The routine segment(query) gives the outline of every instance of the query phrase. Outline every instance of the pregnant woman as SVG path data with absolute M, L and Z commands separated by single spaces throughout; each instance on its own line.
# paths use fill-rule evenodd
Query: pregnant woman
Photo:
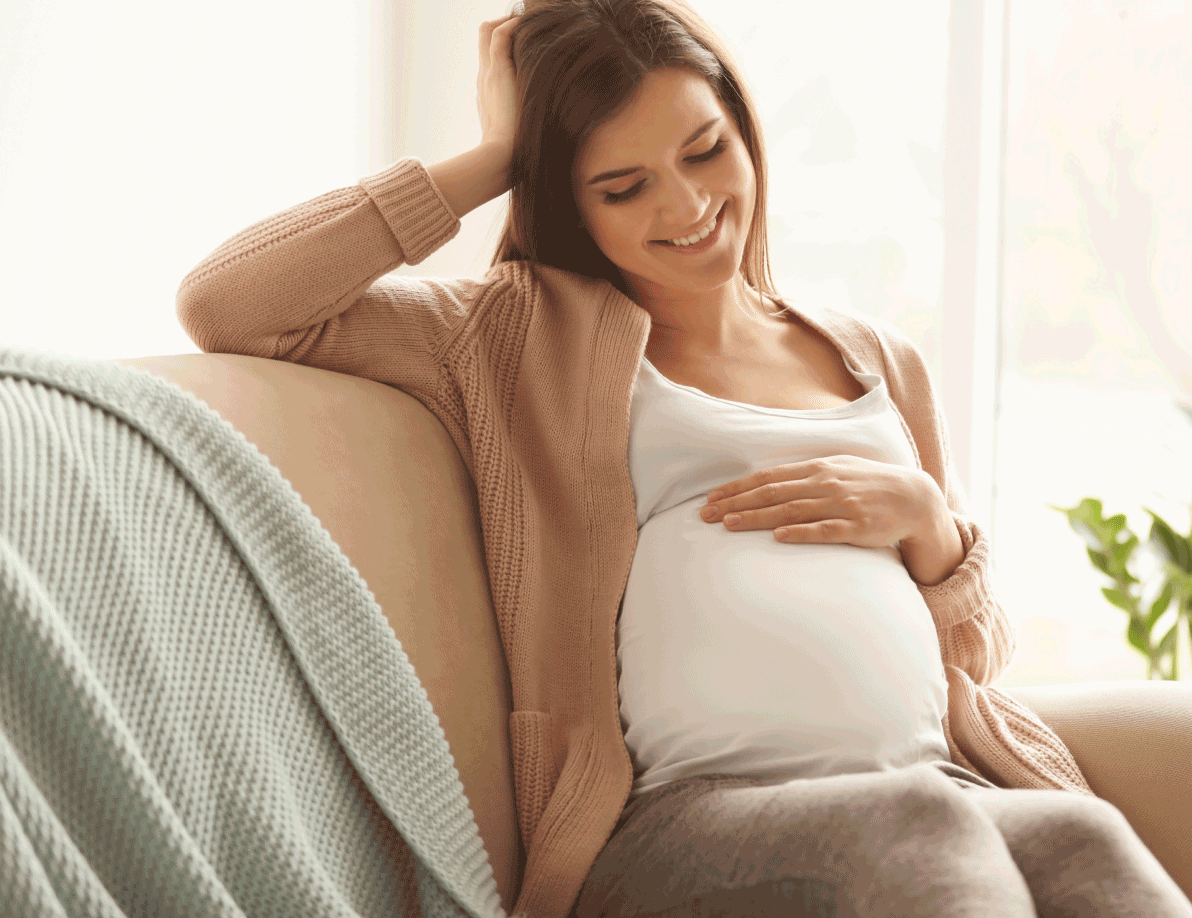
M 1114 806 L 1094 796 L 1067 748 L 1034 714 L 990 685 L 1011 661 L 1016 639 L 991 583 L 988 538 L 969 517 L 949 459 L 945 425 L 920 353 L 891 324 L 814 304 L 787 303 L 769 281 L 766 242 L 766 159 L 759 119 L 742 75 L 718 37 L 683 0 L 549 0 L 480 27 L 478 103 L 483 138 L 477 148 L 428 168 L 414 157 L 256 223 L 224 243 L 181 282 L 178 318 L 200 348 L 295 362 L 379 380 L 418 397 L 451 432 L 476 486 L 493 601 L 512 681 L 510 731 L 524 871 L 514 914 L 543 918 L 648 915 L 1071 916 L 1192 918 L 1192 906 Z M 388 273 L 420 262 L 455 236 L 464 214 L 509 191 L 509 210 L 490 270 L 481 278 L 437 278 Z

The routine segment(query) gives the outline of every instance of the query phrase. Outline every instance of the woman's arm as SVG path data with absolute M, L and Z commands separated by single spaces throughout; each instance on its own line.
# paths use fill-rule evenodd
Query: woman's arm
M 225 241 L 184 278 L 176 296 L 176 314 L 185 331 L 204 352 L 229 353 L 283 360 L 382 381 L 422 398 L 433 399 L 443 377 L 436 357 L 487 285 L 497 281 L 460 278 L 381 277 L 400 265 L 417 263 L 455 236 L 461 224 L 419 160 L 408 156 L 379 173 L 294 206 L 254 224 Z
M 509 164 L 508 155 L 502 145 L 482 144 L 473 149 L 429 168 L 428 172 L 457 218 L 461 219 L 471 211 L 506 192 L 509 188 L 508 175 Z

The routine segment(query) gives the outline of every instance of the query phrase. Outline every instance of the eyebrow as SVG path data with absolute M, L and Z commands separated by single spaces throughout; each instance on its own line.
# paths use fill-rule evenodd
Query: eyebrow
M 638 171 L 645 167 L 639 166 L 603 172 L 591 179 L 587 184 L 591 186 L 608 180 L 621 177 Z M 716 116 L 704 123 L 684 141 L 681 147 L 687 147 L 718 122 L 722 120 L 722 116 Z

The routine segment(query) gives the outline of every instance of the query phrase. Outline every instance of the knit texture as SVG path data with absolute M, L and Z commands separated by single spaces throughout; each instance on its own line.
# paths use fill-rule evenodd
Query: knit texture
M 225 241 L 181 281 L 176 306 L 181 325 L 202 350 L 272 358 L 366 377 L 406 391 L 427 406 L 452 437 L 475 485 L 493 605 L 512 684 L 513 708 L 509 723 L 518 821 L 527 859 L 514 913 L 532 918 L 566 918 L 628 799 L 634 775 L 620 720 L 616 659 L 616 623 L 637 540 L 635 496 L 627 462 L 630 400 L 651 327 L 650 315 L 608 282 L 525 261 L 496 264 L 481 278 L 418 277 L 391 271 L 448 243 L 461 226 L 418 158 L 406 157 L 351 188 L 335 190 L 269 217 Z M 1054 788 L 1092 794 L 1064 742 L 1035 715 L 990 685 L 1010 664 L 1017 642 L 994 589 L 987 536 L 965 513 L 965 500 L 952 467 L 944 419 L 920 354 L 898 328 L 867 316 L 801 303 L 791 310 L 825 336 L 861 372 L 881 374 L 921 466 L 935 480 L 952 511 L 966 556 L 958 569 L 939 585 L 918 587 L 934 619 L 949 684 L 949 712 L 942 725 L 954 761 L 1002 787 Z
M 365 582 L 290 484 L 256 447 L 191 392 L 139 369 L 27 350 L 0 349 L 0 915 L 5 916 L 355 916 L 503 916 L 495 880 L 439 720 L 397 637 Z

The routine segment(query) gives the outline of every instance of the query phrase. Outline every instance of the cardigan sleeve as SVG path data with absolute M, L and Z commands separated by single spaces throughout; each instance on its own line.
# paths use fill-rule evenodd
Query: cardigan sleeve
M 953 509 L 953 519 L 959 531 L 965 558 L 950 577 L 935 585 L 917 585 L 933 617 L 943 661 L 964 670 L 978 685 L 989 685 L 1003 673 L 1013 659 L 1017 646 L 1015 629 L 1002 608 L 992 584 L 990 561 L 990 546 L 987 535 L 976 522 L 961 515 Z
M 402 389 L 427 404 L 433 403 L 442 384 L 439 355 L 466 319 L 473 303 L 501 278 L 500 271 L 486 279 L 418 277 L 389 273 L 403 264 L 416 265 L 456 235 L 461 224 L 419 159 L 409 156 L 350 187 L 334 190 L 260 220 L 223 242 L 182 280 L 176 298 L 176 315 L 185 331 L 203 352 L 240 354 L 295 363 L 368 378 Z
M 1012 662 L 1017 645 L 1015 630 L 1001 606 L 993 584 L 991 547 L 986 531 L 967 515 L 967 498 L 951 457 L 946 420 L 941 410 L 925 363 L 915 345 L 895 325 L 871 318 L 885 363 L 887 387 L 891 398 L 902 415 L 923 468 L 935 480 L 946 500 L 961 539 L 964 558 L 953 573 L 937 585 L 916 584 L 933 617 L 944 663 L 963 669 L 977 685 L 990 685 Z

